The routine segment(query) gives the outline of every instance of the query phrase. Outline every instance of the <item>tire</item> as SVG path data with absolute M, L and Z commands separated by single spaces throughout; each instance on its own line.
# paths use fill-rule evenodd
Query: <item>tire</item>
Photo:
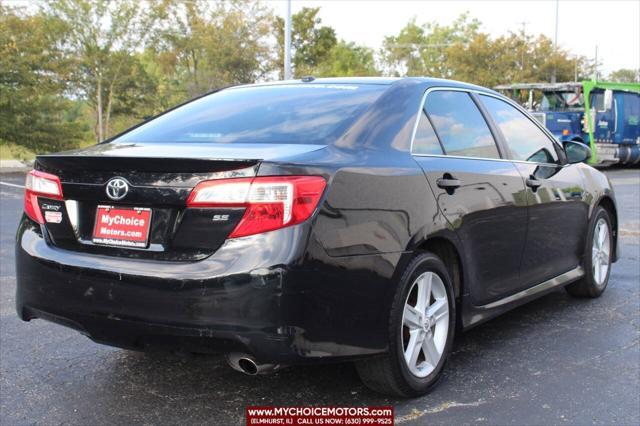
M 456 317 L 454 293 L 451 280 L 444 264 L 436 255 L 428 252 L 417 255 L 403 272 L 393 300 L 389 320 L 389 352 L 384 356 L 356 361 L 356 367 L 360 377 L 366 386 L 375 391 L 384 394 L 405 397 L 413 397 L 425 394 L 438 382 L 450 352 L 454 337 Z M 410 357 L 409 361 L 405 360 L 405 352 L 411 343 L 414 357 Z M 421 335 L 423 343 L 418 346 Z M 424 298 L 428 288 L 429 296 Z
M 587 236 L 583 266 L 585 270 L 585 276 L 578 281 L 572 283 L 565 287 L 566 291 L 573 296 L 580 297 L 597 298 L 603 293 L 607 286 L 611 270 L 613 250 L 613 242 L 611 220 L 607 211 L 601 207 L 597 207 L 590 224 L 589 231 Z M 606 234 L 603 239 L 600 233 L 604 231 Z

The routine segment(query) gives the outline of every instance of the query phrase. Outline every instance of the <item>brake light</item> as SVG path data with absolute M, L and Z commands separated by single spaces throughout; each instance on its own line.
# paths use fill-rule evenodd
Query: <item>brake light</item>
M 324 178 L 317 176 L 276 176 L 272 177 L 238 178 L 206 181 L 199 183 L 192 191 L 187 201 L 187 207 L 246 207 L 245 213 L 236 227 L 228 237 L 234 238 L 257 234 L 301 223 L 310 217 L 315 210 L 326 186 Z
M 36 170 L 33 170 L 26 175 L 24 209 L 28 217 L 41 224 L 45 224 L 38 202 L 38 197 L 41 196 L 53 199 L 63 200 L 62 188 L 60 180 L 57 176 Z

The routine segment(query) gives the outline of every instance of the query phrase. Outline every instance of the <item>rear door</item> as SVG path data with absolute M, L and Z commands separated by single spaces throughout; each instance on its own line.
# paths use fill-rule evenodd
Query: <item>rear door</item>
M 521 279 L 526 286 L 534 285 L 577 267 L 583 254 L 587 229 L 588 211 L 588 204 L 583 201 L 585 191 L 583 181 L 577 165 L 565 164 L 559 144 L 555 143 L 532 119 L 506 101 L 487 95 L 479 96 L 497 127 L 509 156 L 520 172 L 527 185 L 526 198 L 529 206 L 527 243 L 522 260 Z
M 437 200 L 439 208 L 464 245 L 465 266 L 470 270 L 468 275 L 474 282 L 468 287 L 474 304 L 481 305 L 503 297 L 518 287 L 520 262 L 525 243 L 527 219 L 525 189 L 521 175 L 510 161 L 503 160 L 490 128 L 477 105 L 475 96 L 465 91 L 442 89 L 432 89 L 427 93 L 412 146 L 413 155 L 422 168 Z

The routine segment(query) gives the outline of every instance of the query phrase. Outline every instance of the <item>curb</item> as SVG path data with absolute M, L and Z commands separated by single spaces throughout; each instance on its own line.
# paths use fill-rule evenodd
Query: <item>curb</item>
M 30 162 L 24 162 L 17 160 L 0 160 L 0 174 L 4 173 L 8 173 L 27 172 L 32 169 L 34 163 Z

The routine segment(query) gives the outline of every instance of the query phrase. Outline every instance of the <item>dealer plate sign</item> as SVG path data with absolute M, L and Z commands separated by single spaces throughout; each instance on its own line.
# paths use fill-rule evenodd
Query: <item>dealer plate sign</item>
M 99 205 L 97 209 L 93 237 L 93 243 L 114 246 L 133 247 L 142 248 L 147 247 L 152 212 L 150 208 L 126 207 L 117 207 L 113 206 Z

